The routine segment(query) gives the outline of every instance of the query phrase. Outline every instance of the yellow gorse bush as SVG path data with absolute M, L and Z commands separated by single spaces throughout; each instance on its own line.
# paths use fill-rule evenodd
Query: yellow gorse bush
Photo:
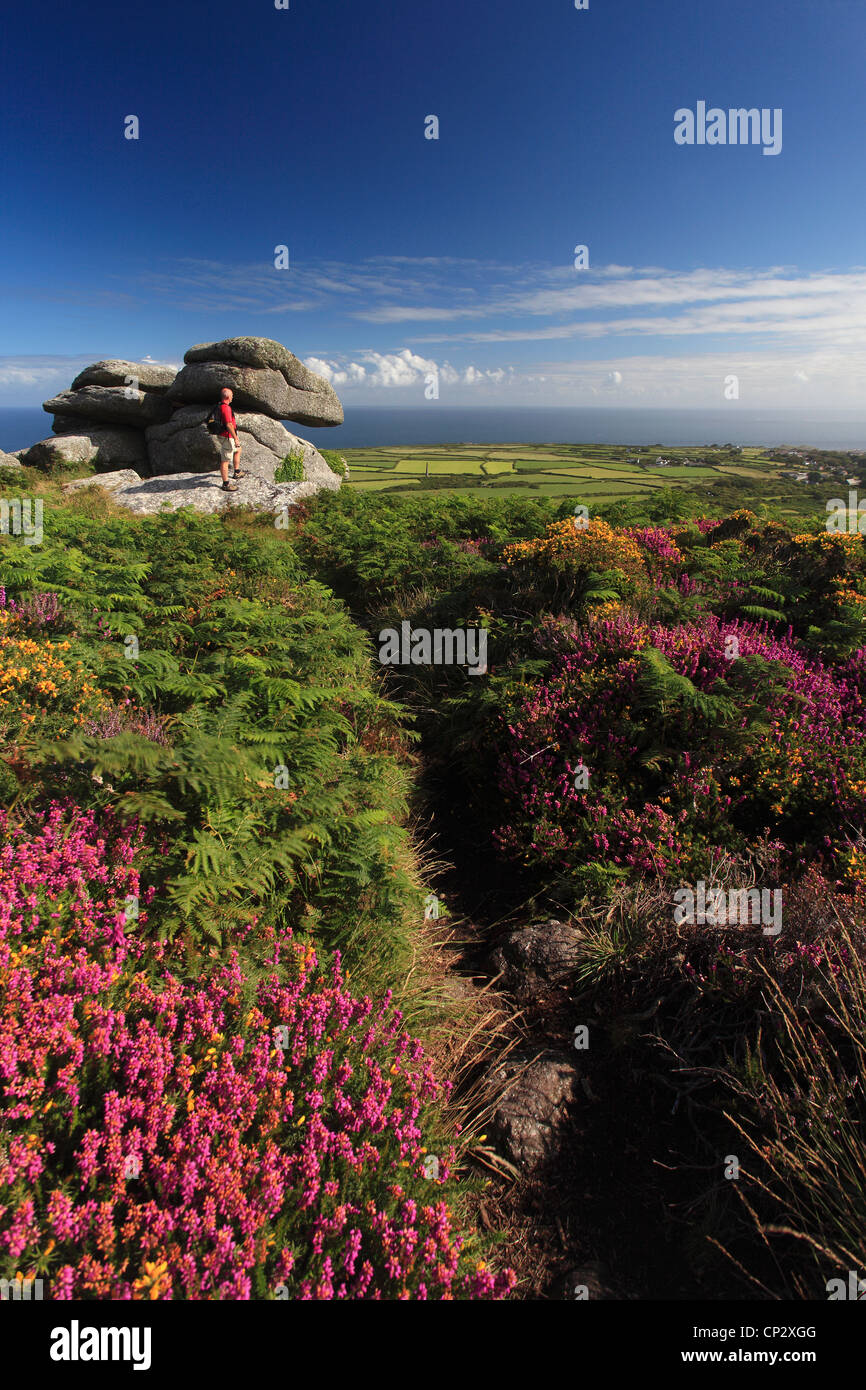
M 641 548 L 634 539 L 616 530 L 601 518 L 591 518 L 584 527 L 577 526 L 572 517 L 550 524 L 544 537 L 518 542 L 505 548 L 503 555 L 505 563 L 511 565 L 528 559 L 559 566 L 599 570 L 618 569 L 629 576 L 640 577 L 646 573 Z
M 67 654 L 71 650 L 69 641 L 56 642 L 16 636 L 10 628 L 7 614 L 0 612 L 5 621 L 0 626 L 0 713 L 13 713 L 21 730 L 31 728 L 40 715 L 59 714 L 69 716 L 53 730 L 60 737 L 85 721 L 111 709 L 111 703 L 102 693 L 81 661 L 71 661 Z
M 595 605 L 589 610 L 588 619 L 591 622 L 602 622 L 606 620 L 614 618 L 624 611 L 624 606 L 619 600 L 610 600 L 610 601 Z
M 844 579 L 836 579 L 834 583 L 834 597 L 839 605 L 851 605 L 859 609 L 866 608 L 866 597 L 855 589 Z
M 792 541 L 795 545 L 808 549 L 815 549 L 819 552 L 832 554 L 834 550 L 842 552 L 846 558 L 852 558 L 863 555 L 863 538 L 857 534 L 850 534 L 843 532 L 831 532 L 823 531 L 816 533 L 800 533 L 793 536 Z

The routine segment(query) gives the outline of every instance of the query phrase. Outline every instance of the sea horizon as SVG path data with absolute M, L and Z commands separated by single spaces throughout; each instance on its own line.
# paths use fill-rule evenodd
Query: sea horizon
M 432 402 L 424 407 L 351 407 L 342 426 L 312 429 L 298 424 L 293 430 L 320 448 L 417 447 L 458 444 L 532 444 L 543 443 L 697 447 L 726 444 L 843 450 L 866 450 L 866 414 L 856 411 L 786 411 L 645 407 L 507 407 L 489 406 L 455 407 Z M 51 434 L 51 417 L 38 406 L 0 406 L 0 449 L 7 452 L 25 448 Z

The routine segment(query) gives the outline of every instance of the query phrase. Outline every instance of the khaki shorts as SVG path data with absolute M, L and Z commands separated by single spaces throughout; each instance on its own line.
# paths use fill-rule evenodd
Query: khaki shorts
M 218 436 L 221 461 L 230 462 L 240 446 L 234 440 L 231 436 Z

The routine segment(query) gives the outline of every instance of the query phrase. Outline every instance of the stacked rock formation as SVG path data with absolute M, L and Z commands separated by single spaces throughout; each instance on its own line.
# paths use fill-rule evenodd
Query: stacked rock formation
M 273 468 L 296 447 L 297 441 L 278 421 L 290 420 L 312 427 L 339 425 L 343 420 L 343 408 L 329 383 L 309 370 L 282 345 L 270 339 L 238 338 L 192 347 L 185 355 L 185 364 L 169 388 L 168 397 L 174 411 L 167 423 L 155 423 L 146 430 L 148 451 L 155 474 L 214 468 L 218 459 L 218 445 L 201 425 L 224 387 L 232 388 L 244 469 L 273 481 Z
M 75 463 L 90 464 L 99 474 L 125 480 L 116 484 L 118 499 L 138 510 L 156 510 L 150 502 L 158 496 L 172 507 L 187 502 L 207 510 L 217 510 L 229 500 L 218 488 L 219 444 L 204 424 L 225 386 L 232 389 L 245 478 L 235 499 L 260 505 L 273 504 L 275 490 L 296 500 L 321 488 L 339 488 L 340 480 L 312 444 L 291 433 L 280 421 L 289 420 L 314 428 L 342 424 L 343 408 L 330 383 L 307 368 L 278 341 L 242 336 L 195 346 L 187 351 L 181 371 L 155 364 L 110 360 L 93 364 L 77 375 L 70 388 L 44 403 L 43 408 L 54 415 L 54 435 L 19 453 L 22 463 L 46 469 Z M 303 482 L 278 485 L 274 475 L 286 455 L 303 456 Z M 130 484 L 129 473 L 137 475 L 140 486 Z M 216 486 L 220 499 L 207 495 Z M 157 486 L 143 486 L 145 477 Z
M 70 389 L 43 403 L 43 408 L 54 414 L 53 430 L 65 443 L 47 440 L 35 445 L 27 461 L 30 466 L 49 466 L 53 461 L 84 462 L 95 456 L 107 467 L 132 467 L 147 471 L 148 461 L 144 432 L 147 427 L 170 418 L 171 407 L 166 394 L 175 377 L 174 369 L 154 364 L 109 360 L 95 363 L 83 370 L 73 381 Z
M 234 338 L 190 348 L 185 355 L 185 366 L 175 379 L 169 391 L 171 398 L 187 403 L 211 402 L 223 386 L 229 386 L 235 394 L 234 404 L 242 410 L 258 411 L 275 419 L 288 419 L 310 427 L 338 425 L 343 422 L 342 406 L 329 383 L 306 367 L 282 345 L 272 340 L 253 338 Z

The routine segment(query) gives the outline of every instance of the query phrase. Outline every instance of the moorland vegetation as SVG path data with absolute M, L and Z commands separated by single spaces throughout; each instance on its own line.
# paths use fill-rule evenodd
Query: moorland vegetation
M 0 539 L 0 725 L 3 734 L 0 875 L 0 1277 L 41 1276 L 58 1298 L 501 1298 L 515 1289 L 507 1255 L 475 1221 L 481 1138 L 453 1097 L 456 1022 L 434 987 L 436 965 L 421 903 L 429 883 L 415 819 L 434 817 L 444 847 L 534 920 L 554 911 L 583 932 L 567 1008 L 593 1016 L 615 1074 L 632 1081 L 635 1144 L 680 1171 L 690 1233 L 680 1250 L 702 1292 L 724 1274 L 747 1295 L 817 1297 L 830 1277 L 863 1264 L 866 989 L 866 549 L 862 535 L 828 534 L 821 519 L 792 525 L 761 504 L 705 515 L 696 497 L 668 490 L 604 505 L 576 526 L 573 497 L 381 496 L 345 488 L 295 507 L 287 529 L 251 512 L 130 518 L 96 490 L 70 496 L 26 473 L 15 485 L 46 496 L 43 544 Z M 376 634 L 407 619 L 417 628 L 485 627 L 489 672 L 472 680 L 460 666 L 378 668 Z M 673 892 L 695 882 L 782 889 L 785 925 L 776 939 L 753 927 L 675 923 Z M 676 1159 L 667 1128 L 640 1130 L 648 1112 L 668 1115 L 676 1109 Z M 725 1181 L 725 1158 L 734 1154 L 741 1177 Z

